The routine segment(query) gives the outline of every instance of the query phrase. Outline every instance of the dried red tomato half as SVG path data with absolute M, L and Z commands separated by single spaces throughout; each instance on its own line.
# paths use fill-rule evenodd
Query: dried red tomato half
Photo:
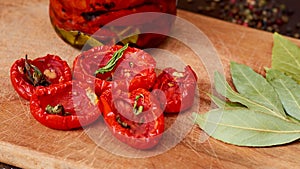
M 166 99 L 166 106 L 164 111 L 170 113 L 177 113 L 186 110 L 192 106 L 194 102 L 195 90 L 196 90 L 197 82 L 197 77 L 195 73 L 190 66 L 186 66 L 184 71 L 180 72 L 173 68 L 168 68 L 164 69 L 162 73 L 157 77 L 157 80 L 153 88 L 153 89 L 157 89 L 162 91 L 165 95 L 164 100 Z M 161 100 L 159 95 L 157 98 Z
M 153 147 L 158 144 L 161 138 L 164 131 L 164 117 L 162 109 L 160 108 L 159 103 L 150 93 L 151 92 L 141 88 L 139 88 L 129 93 L 125 92 L 119 92 L 113 93 L 109 90 L 105 91 L 100 97 L 99 106 L 103 115 L 103 117 L 108 127 L 113 134 L 116 138 L 132 147 L 139 149 L 149 149 Z
M 73 63 L 73 74 L 74 78 L 80 81 L 89 83 L 91 86 L 95 86 L 95 90 L 98 96 L 105 90 L 111 87 L 111 83 L 113 82 L 115 88 L 132 91 L 137 88 L 141 88 L 150 89 L 154 84 L 156 78 L 155 69 L 156 63 L 152 56 L 142 50 L 136 48 L 130 47 L 126 43 L 123 47 L 118 45 L 110 46 L 101 46 L 95 47 L 87 51 L 82 52 L 79 56 L 76 57 Z
M 123 58 L 120 62 L 114 73 L 112 78 L 113 84 L 112 88 L 114 89 L 112 90 L 118 90 L 120 89 L 124 91 L 129 91 L 129 92 L 139 88 L 143 88 L 148 90 L 152 88 L 155 82 L 156 78 L 155 68 L 156 66 L 156 62 L 152 56 L 144 51 L 136 48 L 129 48 L 129 49 L 125 51 Z
M 93 90 L 84 84 L 80 82 L 76 81 L 69 81 L 65 83 L 52 85 L 48 87 L 38 87 L 31 97 L 30 104 L 30 109 L 31 113 L 35 119 L 45 126 L 54 129 L 63 130 L 67 130 L 79 128 L 90 124 L 96 120 L 101 114 L 97 105 L 99 100 Z
M 118 64 L 117 62 L 115 63 L 114 68 L 113 66 L 111 70 L 104 70 L 100 73 L 101 72 L 97 73 L 97 70 L 106 66 L 113 57 L 116 52 L 121 50 L 122 46 L 117 45 L 113 46 L 98 46 L 91 49 L 87 51 L 83 51 L 80 55 L 77 56 L 73 62 L 73 74 L 74 78 L 81 81 L 85 81 L 91 84 L 93 84 L 96 76 L 99 79 L 101 79 L 109 81 L 112 79 L 112 75 Z M 118 60 L 116 58 L 115 61 L 117 61 Z
M 15 61 L 12 66 L 10 70 L 10 76 L 11 82 L 14 88 L 20 96 L 29 101 L 34 91 L 37 86 L 48 86 L 54 84 L 63 83 L 71 80 L 72 78 L 71 70 L 66 61 L 63 60 L 58 56 L 48 54 L 48 55 L 31 60 L 27 59 L 27 54 L 24 60 L 24 58 Z

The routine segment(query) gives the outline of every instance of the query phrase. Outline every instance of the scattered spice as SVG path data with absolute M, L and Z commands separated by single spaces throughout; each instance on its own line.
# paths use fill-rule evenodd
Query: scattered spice
M 294 15 L 295 11 L 287 7 L 286 3 L 280 3 L 280 1 L 274 0 L 266 1 L 268 0 L 209 0 L 201 1 L 189 0 L 183 1 L 178 0 L 178 7 L 184 9 L 193 11 L 198 13 L 227 21 L 241 25 L 271 32 L 277 32 L 289 36 L 296 38 L 300 38 L 299 36 L 300 23 L 288 24 L 291 20 L 290 18 Z

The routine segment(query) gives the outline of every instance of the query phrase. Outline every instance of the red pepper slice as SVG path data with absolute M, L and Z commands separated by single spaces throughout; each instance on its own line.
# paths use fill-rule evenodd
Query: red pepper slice
M 190 66 L 186 66 L 184 72 L 180 72 L 173 68 L 168 68 L 164 69 L 162 73 L 157 77 L 157 80 L 153 88 L 154 89 L 158 89 L 165 93 L 165 97 L 162 97 L 164 98 L 158 96 L 158 98 L 162 98 L 160 100 L 164 99 L 165 100 L 166 98 L 166 106 L 164 111 L 168 113 L 177 113 L 186 110 L 191 107 L 192 107 L 194 100 L 195 92 L 197 84 L 197 77 L 195 73 Z
M 154 84 L 156 77 L 154 69 L 156 65 L 156 63 L 152 56 L 142 50 L 136 48 L 130 47 L 123 48 L 127 45 L 123 47 L 118 45 L 112 46 L 99 46 L 83 52 L 83 53 L 76 57 L 73 63 L 73 77 L 78 80 L 83 82 L 83 81 L 95 86 L 95 91 L 97 95 L 101 95 L 104 90 L 111 87 L 111 81 L 114 81 L 115 88 L 131 91 L 135 89 L 140 88 L 150 89 Z M 114 59 L 116 55 L 114 55 L 122 50 L 121 56 L 118 60 Z M 110 67 L 111 69 L 104 71 L 96 71 L 105 67 Z M 112 60 L 116 60 L 116 62 L 109 62 Z M 101 80 L 98 82 L 99 78 Z
M 71 70 L 66 61 L 63 60 L 58 56 L 48 54 L 48 55 L 34 59 L 35 60 L 23 59 L 23 58 L 15 61 L 12 66 L 10 70 L 10 76 L 11 82 L 14 88 L 20 96 L 29 101 L 34 91 L 37 86 L 47 86 L 53 84 L 63 83 L 71 80 L 72 78 Z
M 48 87 L 38 87 L 31 97 L 30 104 L 30 109 L 31 113 L 35 119 L 45 126 L 54 129 L 63 130 L 67 130 L 79 128 L 90 124 L 96 120 L 101 114 L 97 105 L 98 103 L 98 99 L 92 89 L 77 81 L 69 81 L 65 83 L 52 85 Z
M 149 149 L 153 147 L 158 144 L 161 138 L 164 131 L 164 117 L 163 112 L 160 107 L 158 102 L 150 92 L 144 89 L 140 88 L 129 93 L 123 92 L 112 93 L 110 90 L 105 91 L 100 97 L 99 106 L 103 114 L 104 119 L 108 127 L 113 134 L 116 138 L 134 148 L 141 149 Z

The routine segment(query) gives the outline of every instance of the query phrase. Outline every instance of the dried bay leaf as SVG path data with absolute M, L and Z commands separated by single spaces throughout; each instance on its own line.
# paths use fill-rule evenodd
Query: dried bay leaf
M 262 147 L 286 144 L 300 139 L 300 134 L 300 48 L 286 39 L 276 33 L 274 35 L 274 44 L 272 58 L 272 69 L 267 69 L 267 79 L 254 71 L 250 67 L 232 62 L 230 66 L 234 86 L 236 91 L 228 84 L 224 76 L 216 71 L 214 80 L 216 91 L 224 97 L 223 99 L 210 95 L 211 100 L 219 107 L 204 114 L 195 114 L 196 118 L 195 122 L 209 135 L 218 140 L 235 145 L 241 146 L 258 147 Z
M 283 105 L 287 113 L 288 114 L 298 120 L 300 120 L 300 85 L 290 77 L 286 75 L 278 70 L 273 69 L 269 69 L 268 71 L 267 69 L 267 79 L 272 85 L 275 89 L 278 94 Z
M 216 96 L 212 95 L 209 95 L 212 101 L 220 108 L 229 109 L 234 108 L 238 108 L 245 107 L 245 106 L 239 103 L 235 102 L 229 102 L 221 99 Z
M 274 33 L 273 37 L 274 41 L 274 43 L 272 51 L 272 68 L 275 69 L 279 70 L 286 73 L 292 76 L 299 84 L 300 82 L 300 48 L 295 44 L 290 41 L 279 34 L 278 33 Z
M 230 109 L 232 110 L 216 109 L 212 110 L 204 114 L 196 114 L 196 123 L 209 135 L 218 140 L 228 143 L 241 146 L 262 147 L 284 144 L 292 142 L 300 138 L 300 125 L 295 124 L 295 123 L 283 120 L 274 116 L 258 112 L 255 112 L 245 108 Z
M 279 113 L 274 111 L 271 109 L 260 104 L 253 100 L 249 99 L 234 91 L 230 86 L 225 79 L 225 77 L 218 72 L 215 72 L 215 76 L 214 80 L 215 84 L 215 87 L 218 93 L 219 93 L 230 100 L 232 102 L 236 102 L 240 103 L 245 106 L 249 109 L 256 112 L 259 112 L 275 116 L 284 120 L 287 120 L 286 117 L 285 117 Z
M 247 66 L 233 62 L 231 62 L 230 67 L 233 83 L 238 92 L 243 96 L 256 102 L 272 110 L 279 115 L 283 117 L 286 117 L 283 107 L 279 98 L 277 94 L 271 84 L 269 84 L 267 80 L 261 75 L 255 72 L 254 70 Z

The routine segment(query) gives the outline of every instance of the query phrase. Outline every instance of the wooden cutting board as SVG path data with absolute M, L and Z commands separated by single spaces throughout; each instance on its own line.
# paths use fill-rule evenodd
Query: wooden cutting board
M 56 131 L 43 126 L 33 119 L 29 111 L 29 106 L 28 102 L 19 97 L 11 86 L 9 78 L 9 69 L 13 62 L 26 54 L 32 58 L 43 56 L 49 53 L 59 55 L 71 64 L 74 57 L 81 52 L 71 47 L 58 38 L 51 26 L 48 14 L 48 0 L 17 0 L 13 1 L 0 1 L 0 56 L 1 60 L 0 79 L 0 161 L 24 168 L 161 168 L 228 168 L 232 169 L 255 168 L 267 169 L 272 168 L 300 168 L 299 160 L 300 144 L 296 142 L 288 145 L 265 148 L 251 148 L 235 146 L 223 143 L 212 138 L 205 140 L 201 139 L 204 134 L 195 124 L 181 142 L 169 150 L 161 154 L 145 158 L 129 158 L 113 154 L 95 143 L 84 130 L 66 131 Z M 271 64 L 272 34 L 232 24 L 184 11 L 178 9 L 178 16 L 193 24 L 207 36 L 213 45 L 225 71 L 228 72 L 228 65 L 231 60 L 251 66 L 255 70 L 263 74 L 263 68 Z M 198 90 L 199 106 L 196 110 L 202 113 L 210 109 L 211 103 L 204 93 L 210 91 L 212 85 L 204 65 L 187 46 L 173 39 L 169 39 L 159 47 L 167 50 L 180 57 L 184 63 L 189 64 L 195 69 L 199 78 Z M 99 124 L 104 123 L 100 119 Z M 186 29 L 183 25 L 182 30 Z M 296 43 L 300 44 L 296 39 Z

